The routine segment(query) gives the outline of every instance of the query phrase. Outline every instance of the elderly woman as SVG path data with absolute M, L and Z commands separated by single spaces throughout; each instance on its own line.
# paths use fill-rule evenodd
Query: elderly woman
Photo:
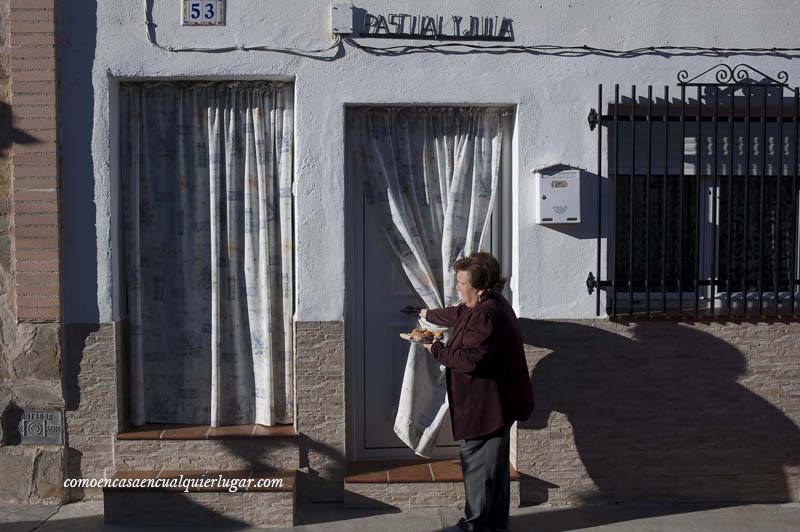
M 511 306 L 500 293 L 505 283 L 497 260 L 492 254 L 479 252 L 455 262 L 453 267 L 462 301 L 458 305 L 440 309 L 422 309 L 419 315 L 432 323 L 453 328 L 448 346 L 438 341 L 426 345 L 433 357 L 446 367 L 447 390 L 454 439 L 463 440 L 460 446 L 460 455 L 466 495 L 465 515 L 452 530 L 501 531 L 508 530 L 510 494 L 509 459 L 510 428 L 514 421 L 528 419 L 534 407 L 531 383 L 524 354 L 522 338 L 516 316 Z

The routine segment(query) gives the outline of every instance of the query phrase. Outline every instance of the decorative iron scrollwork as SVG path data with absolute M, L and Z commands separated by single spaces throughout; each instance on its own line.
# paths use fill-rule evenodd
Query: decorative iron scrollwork
M 783 86 L 787 84 L 788 78 L 786 71 L 780 71 L 775 78 L 767 75 L 752 66 L 745 64 L 739 64 L 732 67 L 725 64 L 718 64 L 691 78 L 689 74 L 686 70 L 682 70 L 678 73 L 677 77 L 679 84 L 685 85 L 693 83 L 701 83 L 697 81 L 707 75 L 715 79 L 717 83 L 703 83 L 704 84 L 716 84 L 723 85 L 744 83 L 752 78 L 753 73 L 757 75 L 773 84 Z

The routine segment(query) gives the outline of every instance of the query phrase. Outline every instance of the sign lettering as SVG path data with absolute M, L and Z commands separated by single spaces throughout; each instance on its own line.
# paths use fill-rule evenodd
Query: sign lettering
M 405 13 L 373 14 L 362 10 L 363 20 L 361 26 L 360 37 L 419 39 L 454 40 L 479 40 L 514 41 L 513 20 L 507 17 L 487 16 L 472 16 L 466 17 L 457 15 L 445 16 L 413 15 Z

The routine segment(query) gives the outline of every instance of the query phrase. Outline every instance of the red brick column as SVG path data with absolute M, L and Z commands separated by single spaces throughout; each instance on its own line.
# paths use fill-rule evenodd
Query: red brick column
M 11 205 L 13 220 L 12 238 L 15 262 L 16 312 L 19 321 L 59 321 L 61 317 L 57 115 L 57 77 L 55 0 L 11 0 L 9 27 L 10 33 L 10 64 L 12 123 L 15 133 L 11 153 L 13 187 Z

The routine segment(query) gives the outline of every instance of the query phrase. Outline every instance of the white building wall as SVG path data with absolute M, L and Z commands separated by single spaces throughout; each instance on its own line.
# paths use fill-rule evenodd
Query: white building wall
M 118 212 L 116 153 L 117 113 L 115 103 L 118 80 L 145 78 L 290 78 L 296 83 L 296 276 L 298 320 L 343 320 L 345 304 L 344 181 L 344 105 L 368 103 L 467 104 L 514 104 L 517 108 L 514 184 L 513 289 L 517 314 L 531 318 L 594 318 L 595 300 L 584 288 L 588 271 L 595 272 L 597 135 L 586 126 L 589 108 L 597 106 L 597 85 L 602 82 L 613 99 L 613 84 L 653 84 L 660 95 L 665 84 L 674 85 L 679 70 L 698 73 L 720 62 L 732 65 L 745 62 L 770 75 L 787 70 L 790 83 L 800 83 L 800 64 L 776 55 L 764 57 L 642 54 L 626 58 L 589 54 L 572 57 L 558 54 L 454 55 L 424 53 L 394 57 L 376 57 L 346 46 L 342 57 L 329 62 L 270 52 L 180 53 L 159 50 L 147 42 L 143 0 L 63 1 L 60 16 L 63 212 L 65 321 L 102 324 L 119 318 L 119 249 L 113 221 Z M 356 4 L 374 13 L 404 13 L 427 15 L 493 15 L 514 19 L 515 45 L 559 44 L 624 49 L 663 45 L 718 47 L 795 47 L 800 40 L 800 3 L 788 0 L 759 3 L 736 0 L 681 1 L 607 0 L 500 0 L 489 4 L 476 0 L 430 2 L 381 0 Z M 181 27 L 179 1 L 154 2 L 153 19 L 159 43 L 170 46 L 262 45 L 308 49 L 325 47 L 330 41 L 329 3 L 318 0 L 237 0 L 227 3 L 227 26 L 218 28 Z M 537 226 L 533 222 L 533 183 L 530 168 L 550 161 L 567 163 L 589 170 L 584 183 L 582 223 L 568 227 Z M 431 41 L 359 40 L 369 45 L 426 44 Z

